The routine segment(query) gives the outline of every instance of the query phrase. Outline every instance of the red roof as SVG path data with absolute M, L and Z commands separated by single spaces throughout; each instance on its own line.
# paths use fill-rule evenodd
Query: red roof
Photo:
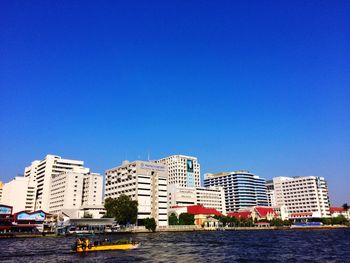
M 221 216 L 222 214 L 214 208 L 207 208 L 201 205 L 195 205 L 191 206 L 187 206 L 187 213 L 195 215 L 201 214 L 208 215 L 212 215 Z
M 245 212 L 236 212 L 228 213 L 228 217 L 229 216 L 237 218 L 250 218 L 251 216 L 251 212 L 247 211 Z
M 277 216 L 272 207 L 268 207 L 256 206 L 255 209 L 258 214 L 260 218 L 264 218 L 269 214 L 274 214 L 272 215 Z
M 337 213 L 345 212 L 345 210 L 341 207 L 330 207 L 330 213 L 336 213 L 339 212 Z

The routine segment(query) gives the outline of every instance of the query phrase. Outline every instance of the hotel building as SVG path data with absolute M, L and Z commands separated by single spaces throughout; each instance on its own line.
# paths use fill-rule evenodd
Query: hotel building
M 169 207 L 198 205 L 201 205 L 207 208 L 214 208 L 220 212 L 226 214 L 224 189 L 221 187 L 182 187 L 174 185 L 170 185 L 168 189 L 168 193 Z
M 18 176 L 9 182 L 4 184 L 3 187 L 2 198 L 1 203 L 5 205 L 12 206 L 13 208 L 13 213 L 24 211 L 34 211 L 35 199 L 35 183 L 28 178 Z
M 315 217 L 317 218 L 330 216 L 330 202 L 329 200 L 327 183 L 323 177 L 309 176 L 305 176 L 303 177 L 277 177 L 273 178 L 275 201 L 277 207 L 286 206 L 289 214 L 289 218 L 300 218 Z
M 235 172 L 225 172 L 214 174 L 207 174 L 204 183 L 205 187 L 220 186 L 224 188 L 225 196 L 226 212 L 234 212 L 240 209 L 248 207 L 257 206 L 267 206 L 268 203 L 266 191 L 265 179 L 263 179 L 258 176 L 245 171 L 239 171 Z
M 62 173 L 71 171 L 75 168 L 84 168 L 84 162 L 77 160 L 64 159 L 59 156 L 53 155 L 47 155 L 43 160 L 39 161 L 40 160 L 33 161 L 31 165 L 25 168 L 24 173 L 24 177 L 28 177 L 31 181 L 35 182 L 36 188 L 35 201 L 35 205 L 34 210 L 40 210 L 49 211 L 50 201 L 50 192 L 51 178 L 57 176 Z
M 110 169 L 106 171 L 105 190 L 105 198 L 117 198 L 122 194 L 129 196 L 132 199 L 138 201 L 138 215 L 137 217 L 138 225 L 143 225 L 145 218 L 154 218 L 158 226 L 168 226 L 167 189 L 168 171 L 166 165 L 153 162 L 136 161 L 129 163 L 128 161 L 124 161 L 121 166 Z
M 183 155 L 174 155 L 172 156 L 166 157 L 159 160 L 154 161 L 154 162 L 166 165 L 168 168 L 168 184 L 170 185 L 174 184 L 183 187 L 200 187 L 200 165 L 196 157 L 187 156 Z

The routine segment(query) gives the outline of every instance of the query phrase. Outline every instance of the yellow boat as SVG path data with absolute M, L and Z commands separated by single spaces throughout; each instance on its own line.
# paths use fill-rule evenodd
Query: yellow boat
M 122 242 L 119 241 L 115 242 L 104 242 L 100 243 L 98 242 L 90 243 L 87 245 L 85 245 L 86 243 L 81 244 L 74 247 L 74 250 L 79 253 L 86 252 L 100 251 L 117 250 L 127 250 L 134 249 L 138 247 L 139 247 L 140 243 L 130 242 Z

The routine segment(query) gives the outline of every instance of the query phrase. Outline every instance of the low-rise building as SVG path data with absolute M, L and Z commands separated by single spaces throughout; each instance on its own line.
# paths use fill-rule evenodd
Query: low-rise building
M 138 225 L 143 225 L 146 218 L 154 218 L 158 226 L 167 226 L 168 224 L 167 188 L 168 170 L 166 165 L 152 162 L 136 161 L 129 163 L 128 161 L 124 161 L 121 166 L 116 167 L 106 171 L 105 190 L 105 198 L 117 198 L 123 194 L 128 196 L 133 200 L 138 201 L 138 213 L 137 217 Z
M 225 200 L 224 197 L 225 197 L 223 187 L 183 187 L 175 185 L 171 185 L 168 187 L 169 207 L 178 206 L 201 205 L 208 208 L 213 208 L 217 209 L 220 213 L 226 214 Z
M 350 219 L 350 210 L 346 210 L 342 207 L 330 207 L 330 211 L 331 217 L 337 217 L 341 215 L 348 219 Z
M 169 208 L 169 214 L 170 216 L 173 212 L 178 218 L 182 213 L 187 213 L 193 215 L 194 215 L 194 223 L 196 226 L 217 227 L 219 226 L 219 221 L 217 220 L 213 220 L 214 215 L 215 216 L 222 216 L 223 214 L 218 211 L 214 208 L 208 208 L 201 205 L 194 205 L 190 206 L 177 206 Z
M 256 206 L 254 207 L 253 207 L 242 209 L 236 212 L 228 213 L 228 216 L 234 217 L 238 219 L 240 218 L 244 218 L 248 219 L 250 218 L 253 220 L 272 220 L 278 217 L 277 213 L 275 212 L 274 208 L 270 207 Z

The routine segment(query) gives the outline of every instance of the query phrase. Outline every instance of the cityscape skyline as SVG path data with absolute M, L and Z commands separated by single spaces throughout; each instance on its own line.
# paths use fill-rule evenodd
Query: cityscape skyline
M 189 1 L 180 4 L 157 1 L 136 4 L 107 1 L 99 4 L 87 1 L 83 3 L 48 3 L 44 1 L 35 5 L 24 1 L 8 1 L 1 4 L 0 13 L 0 123 L 0 180 L 6 182 L 24 171 L 32 160 L 40 159 L 49 153 L 68 158 L 83 160 L 93 171 L 103 174 L 108 168 L 118 165 L 123 160 L 152 160 L 175 154 L 197 156 L 201 164 L 202 182 L 204 174 L 225 171 L 247 170 L 266 179 L 281 176 L 321 176 L 327 179 L 332 205 L 350 202 L 350 136 L 350 81 L 349 77 L 350 55 L 348 48 L 350 42 L 349 19 L 350 4 L 345 1 L 330 3 L 315 1 L 304 3 L 233 3 L 224 0 L 218 3 Z
M 305 175 L 293 175 L 285 176 L 287 175 L 278 176 L 274 176 L 270 178 L 263 175 L 258 174 L 253 171 L 242 169 L 237 169 L 233 170 L 228 170 L 216 171 L 215 173 L 205 172 L 203 173 L 200 169 L 200 183 L 199 187 L 203 187 L 205 185 L 204 183 L 207 173 L 211 176 L 216 173 L 220 173 L 224 174 L 234 172 L 232 173 L 241 172 L 247 172 L 256 175 L 260 176 L 264 180 L 266 180 L 266 184 L 270 180 L 272 180 L 277 177 L 290 177 L 294 178 L 312 176 L 323 176 L 321 175 L 311 175 L 313 174 Z M 131 163 L 139 161 L 144 162 L 148 161 L 157 163 L 160 160 L 152 159 L 142 159 L 128 160 L 124 159 L 117 164 L 110 166 L 117 168 L 120 163 L 124 163 L 126 161 Z M 332 195 L 330 190 L 329 192 L 330 201 L 332 206 L 340 206 L 349 201 L 340 200 L 338 204 L 332 200 Z M 193 155 L 176 154 L 172 154 L 165 158 L 176 156 L 180 156 L 193 158 L 198 159 Z M 105 177 L 107 173 L 111 168 L 102 171 L 97 173 L 102 175 L 105 184 Z M 19 173 L 9 178 L 8 181 L 12 180 L 16 176 L 25 176 L 26 173 Z M 78 160 L 80 158 L 73 158 L 69 157 L 67 158 L 81 162 L 86 166 L 86 162 Z M 31 164 L 29 164 L 25 166 L 24 171 L 27 171 Z M 40 160 L 35 159 L 30 162 L 35 164 Z M 54 154 L 48 154 L 54 156 L 58 156 L 60 155 Z M 0 182 L 7 183 L 7 181 L 0 181 Z M 328 189 L 329 187 L 329 183 L 327 183 Z M 61 157 L 68 159 L 64 156 Z M 148 152 L 148 157 L 150 156 Z M 103 188 L 103 193 L 105 190 Z

